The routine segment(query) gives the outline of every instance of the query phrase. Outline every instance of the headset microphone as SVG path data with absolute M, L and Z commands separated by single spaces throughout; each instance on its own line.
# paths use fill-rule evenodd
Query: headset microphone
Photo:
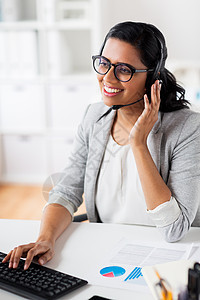
M 135 104 L 144 99 L 143 97 L 138 100 L 129 104 L 121 105 L 114 105 L 111 107 L 113 110 L 117 110 L 122 107 L 129 106 Z
M 129 104 L 123 105 L 114 105 L 109 108 L 108 111 L 105 112 L 98 120 L 98 121 L 102 119 L 103 117 L 107 115 L 113 110 L 117 110 L 122 107 L 129 106 L 139 102 L 139 101 L 143 100 L 143 97 L 141 98 L 140 99 L 135 101 L 135 102 Z

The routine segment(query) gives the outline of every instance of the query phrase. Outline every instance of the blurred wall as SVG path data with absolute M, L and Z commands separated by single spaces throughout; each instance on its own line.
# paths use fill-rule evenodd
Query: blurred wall
M 200 20 L 199 16 L 200 8 L 200 0 L 169 0 L 165 1 L 155 0 L 102 0 L 102 8 L 103 6 L 102 15 L 102 38 L 103 38 L 111 26 L 119 22 L 127 20 L 146 22 L 151 23 L 158 27 L 165 36 L 168 49 L 168 58 L 171 60 L 200 60 Z

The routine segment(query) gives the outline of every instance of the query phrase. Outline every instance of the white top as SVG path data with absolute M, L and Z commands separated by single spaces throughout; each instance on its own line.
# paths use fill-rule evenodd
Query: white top
M 146 204 L 135 162 L 134 156 L 132 151 L 130 145 L 121 146 L 114 141 L 111 135 L 110 135 L 104 155 L 97 182 L 96 199 L 96 205 L 100 218 L 102 222 L 146 225 L 162 227 L 173 223 L 179 216 L 181 212 L 176 200 L 173 197 L 168 201 L 160 205 L 153 210 L 147 211 Z

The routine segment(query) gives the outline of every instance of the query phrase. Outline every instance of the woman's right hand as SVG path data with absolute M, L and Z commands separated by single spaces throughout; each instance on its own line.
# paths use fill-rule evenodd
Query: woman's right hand
M 28 269 L 34 257 L 39 256 L 38 261 L 41 266 L 50 260 L 51 260 L 54 255 L 54 245 L 52 242 L 46 241 L 39 241 L 39 240 L 36 242 L 18 246 L 11 250 L 3 260 L 2 262 L 4 263 L 9 261 L 9 268 L 17 268 L 19 261 L 21 257 L 26 257 L 25 263 L 24 266 L 24 270 Z
M 4 263 L 9 261 L 9 268 L 17 268 L 19 261 L 21 257 L 26 257 L 24 268 L 26 270 L 28 269 L 34 257 L 38 259 L 38 264 L 42 265 L 51 260 L 54 255 L 54 248 L 56 239 L 60 236 L 63 231 L 68 227 L 71 222 L 72 218 L 70 212 L 66 208 L 59 204 L 50 204 L 45 208 L 42 219 L 41 223 L 39 236 L 36 242 L 18 246 L 9 252 L 2 262 Z

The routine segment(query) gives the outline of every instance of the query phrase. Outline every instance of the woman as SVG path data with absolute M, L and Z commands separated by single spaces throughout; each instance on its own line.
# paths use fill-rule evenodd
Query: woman
M 28 268 L 34 256 L 39 255 L 39 263 L 44 264 L 53 257 L 55 241 L 71 222 L 75 211 L 82 202 L 82 195 L 84 191 L 88 219 L 92 222 L 109 222 L 157 226 L 167 241 L 172 242 L 179 240 L 186 234 L 191 225 L 200 226 L 200 210 L 199 206 L 200 192 L 200 119 L 199 114 L 192 111 L 188 108 L 188 103 L 184 98 L 185 90 L 176 83 L 174 76 L 165 67 L 167 52 L 164 37 L 158 29 L 152 25 L 141 23 L 125 22 L 116 25 L 108 32 L 99 55 L 93 57 L 93 63 L 104 102 L 90 105 L 87 109 L 78 130 L 73 151 L 63 175 L 56 187 L 50 193 L 49 202 L 44 211 L 39 237 L 35 243 L 20 246 L 11 251 L 3 261 L 10 260 L 9 267 L 17 268 L 20 256 L 26 256 L 25 269 Z

